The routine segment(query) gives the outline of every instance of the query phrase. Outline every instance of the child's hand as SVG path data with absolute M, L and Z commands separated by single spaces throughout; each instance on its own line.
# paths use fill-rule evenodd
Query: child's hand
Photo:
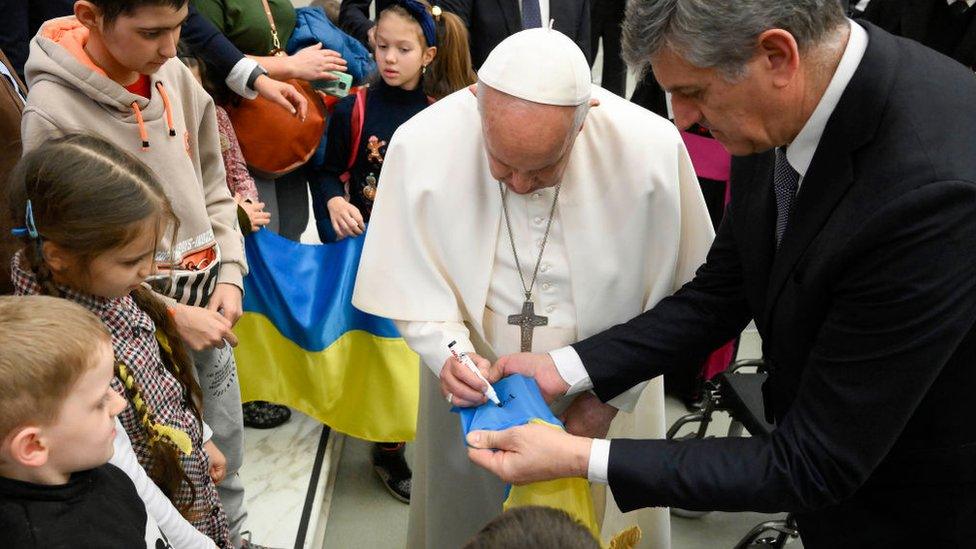
M 242 307 L 242 290 L 233 284 L 225 283 L 218 283 L 210 298 L 207 309 L 220 314 L 230 322 L 232 328 L 243 314 Z
M 209 457 L 209 473 L 215 484 L 219 484 L 226 476 L 226 469 L 227 463 L 226 458 L 223 453 L 219 450 L 211 439 L 204 444 L 204 449 Z
M 340 54 L 332 50 L 324 49 L 321 42 L 301 49 L 287 58 L 290 77 L 309 81 L 324 80 L 336 80 L 337 76 L 330 74 L 330 71 L 340 71 L 345 72 L 347 63 Z
M 327 202 L 327 206 L 332 224 L 338 239 L 350 236 L 359 235 L 363 233 L 365 229 L 365 224 L 362 216 L 358 208 L 350 203 L 343 197 L 334 197 Z
M 179 334 L 186 344 L 194 351 L 200 351 L 211 348 L 224 348 L 225 342 L 235 347 L 238 342 L 236 335 L 232 331 L 232 323 L 225 317 L 213 311 L 200 307 L 195 307 L 179 304 L 174 308 L 173 316 Z M 218 284 L 218 289 L 225 284 Z
M 271 219 L 271 214 L 262 210 L 266 205 L 262 202 L 253 202 L 244 198 L 241 194 L 237 194 L 233 197 L 237 203 L 246 213 L 251 224 L 251 228 L 252 232 L 258 231 L 261 227 L 269 224 Z

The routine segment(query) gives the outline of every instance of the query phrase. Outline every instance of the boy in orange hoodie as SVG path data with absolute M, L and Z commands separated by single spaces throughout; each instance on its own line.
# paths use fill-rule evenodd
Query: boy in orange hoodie
M 237 473 L 243 457 L 243 424 L 236 366 L 229 346 L 237 343 L 231 328 L 242 313 L 242 280 L 247 268 L 235 205 L 226 185 L 213 102 L 182 63 L 174 58 L 182 24 L 188 14 L 187 0 L 77 0 L 74 16 L 47 21 L 33 40 L 25 71 L 30 88 L 22 128 L 25 152 L 51 137 L 67 133 L 94 133 L 129 151 L 151 167 L 162 181 L 180 224 L 175 237 L 164 241 L 157 256 L 158 291 L 170 300 L 171 312 L 187 345 L 194 350 L 194 357 L 204 395 L 204 421 L 214 429 L 213 440 L 227 458 L 227 478 L 217 487 L 236 543 L 240 544 L 239 530 L 246 515 L 241 483 Z

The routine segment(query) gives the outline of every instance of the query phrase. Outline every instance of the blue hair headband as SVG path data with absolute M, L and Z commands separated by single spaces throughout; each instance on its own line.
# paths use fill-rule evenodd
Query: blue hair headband
M 395 0 L 395 4 L 400 6 L 407 10 L 414 19 L 419 23 L 427 43 L 428 47 L 432 47 L 437 46 L 435 20 L 424 4 L 415 0 Z
M 11 232 L 13 235 L 18 237 L 29 236 L 32 240 L 36 240 L 39 236 L 34 218 L 31 199 L 28 199 L 26 204 L 25 221 L 26 226 L 12 229 Z

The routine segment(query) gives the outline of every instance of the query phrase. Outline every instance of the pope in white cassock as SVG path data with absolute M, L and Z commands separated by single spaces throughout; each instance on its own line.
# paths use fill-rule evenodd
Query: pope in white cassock
M 590 83 L 590 70 L 582 53 L 570 39 L 553 30 L 533 28 L 510 36 L 492 52 L 478 73 L 478 90 L 463 90 L 442 99 L 400 127 L 389 145 L 357 278 L 353 304 L 361 310 L 392 319 L 430 371 L 421 370 L 421 391 L 407 547 L 458 548 L 503 508 L 505 484 L 468 460 L 457 415 L 448 412 L 452 403 L 463 407 L 482 403 L 482 384 L 451 357 L 447 344 L 457 340 L 457 350 L 471 352 L 482 370 L 499 356 L 524 350 L 543 351 L 559 348 L 620 323 L 649 308 L 690 279 L 703 260 L 714 235 L 691 163 L 677 130 L 671 123 Z M 611 437 L 663 438 L 665 431 L 662 381 L 658 378 L 616 398 L 610 408 L 588 393 L 571 403 L 557 403 L 570 432 L 604 435 L 609 419 Z M 644 547 L 669 547 L 670 537 L 667 509 L 645 509 L 622 515 L 607 492 L 595 490 L 604 539 L 637 522 L 644 532 Z

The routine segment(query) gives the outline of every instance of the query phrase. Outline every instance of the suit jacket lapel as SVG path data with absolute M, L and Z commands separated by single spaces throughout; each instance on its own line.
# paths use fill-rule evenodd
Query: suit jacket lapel
M 853 182 L 852 154 L 872 138 L 878 127 L 893 79 L 895 60 L 894 46 L 891 36 L 870 24 L 865 24 L 869 34 L 868 48 L 858 68 L 843 94 L 837 107 L 830 117 L 809 168 L 803 180 L 785 233 L 772 265 L 762 322 L 768 327 L 772 311 L 785 282 L 800 258 L 820 231 Z
M 510 35 L 522 30 L 521 15 L 519 8 L 518 0 L 498 0 L 499 7 L 502 13 L 509 35 Z
M 743 214 L 735 213 L 736 225 L 744 227 L 744 234 L 735 237 L 750 244 L 743 247 L 744 253 L 743 262 L 755 268 L 760 287 L 764 290 L 767 284 L 774 254 L 775 203 L 772 190 L 772 181 L 774 154 L 770 151 L 756 155 L 733 159 L 731 181 L 732 193 L 742 193 Z

